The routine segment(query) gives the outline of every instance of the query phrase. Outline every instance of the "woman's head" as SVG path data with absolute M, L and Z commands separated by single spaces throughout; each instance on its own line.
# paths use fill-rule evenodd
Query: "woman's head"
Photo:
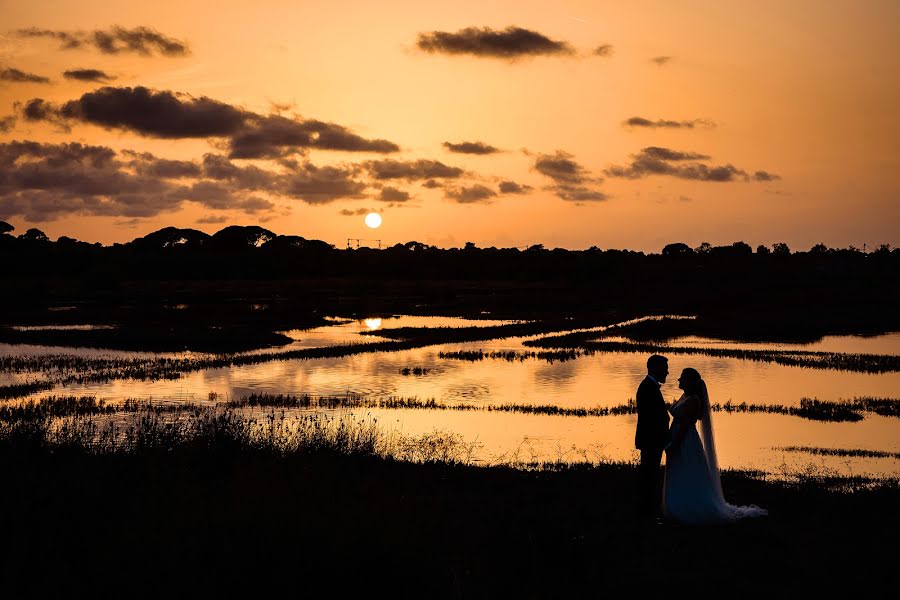
M 683 390 L 687 393 L 698 394 L 702 391 L 703 381 L 698 371 L 695 369 L 688 367 L 683 370 L 679 379 L 679 388 Z

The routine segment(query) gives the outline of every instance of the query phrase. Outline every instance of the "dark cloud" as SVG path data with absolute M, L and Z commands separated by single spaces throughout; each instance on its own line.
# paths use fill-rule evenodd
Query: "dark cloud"
M 366 215 L 373 212 L 384 212 L 380 209 L 356 208 L 358 209 L 344 209 L 340 210 L 338 214 L 345 216 L 361 216 Z
M 610 44 L 602 44 L 596 48 L 593 52 L 594 55 L 603 57 L 607 57 L 612 56 L 614 52 L 614 47 Z
M 98 29 L 91 32 L 47 30 L 34 27 L 18 30 L 17 34 L 21 37 L 39 38 L 44 37 L 59 40 L 61 49 L 73 49 L 85 47 L 92 47 L 107 54 L 134 53 L 147 56 L 158 54 L 172 57 L 189 55 L 190 51 L 185 42 L 167 36 L 151 28 L 142 26 L 127 29 L 117 25 L 105 30 Z
M 688 152 L 683 152 L 672 150 L 667 148 L 650 146 L 642 149 L 641 154 L 650 158 L 669 161 L 702 160 L 710 159 L 710 156 L 698 153 Z
M 184 199 L 196 202 L 207 208 L 215 210 L 240 210 L 248 214 L 255 214 L 259 212 L 269 211 L 274 208 L 274 204 L 267 200 L 256 197 L 238 197 L 232 190 L 218 182 L 199 181 L 180 193 Z
M 704 119 L 687 120 L 679 121 L 660 119 L 655 121 L 640 117 L 635 116 L 630 118 L 623 122 L 623 126 L 628 127 L 655 128 L 669 128 L 676 129 L 680 128 L 687 129 L 694 129 L 697 125 L 701 125 L 714 128 L 715 124 Z
M 377 200 L 388 202 L 407 202 L 411 197 L 408 192 L 389 186 L 385 186 L 381 190 Z
M 354 179 L 358 169 L 352 166 L 348 167 L 332 166 L 318 167 L 308 162 L 296 167 L 292 172 L 285 176 L 281 188 L 282 193 L 310 204 L 321 204 L 330 202 L 340 198 L 364 198 L 365 183 Z
M 436 160 L 422 159 L 411 161 L 401 161 L 389 159 L 369 161 L 364 164 L 373 177 L 380 180 L 391 179 L 404 179 L 409 181 L 423 179 L 450 178 L 458 178 L 464 173 L 463 169 L 446 165 Z
M 227 104 L 205 97 L 196 98 L 167 91 L 156 91 L 140 87 L 105 87 L 83 94 L 79 99 L 66 102 L 57 107 L 36 98 L 26 104 L 25 118 L 30 120 L 45 119 L 50 114 L 67 121 L 79 121 L 109 128 L 125 129 L 144 135 L 163 138 L 196 138 L 231 135 L 237 133 L 244 125 L 246 118 L 244 111 Z M 34 103 L 41 103 L 41 112 L 30 114 L 27 109 Z
M 499 152 L 499 149 L 493 146 L 480 142 L 462 142 L 458 143 L 444 142 L 443 145 L 448 151 L 456 153 L 473 154 L 482 155 L 495 153 Z
M 9 115 L 4 117 L 0 117 L 0 133 L 5 133 L 10 131 L 14 128 L 17 121 L 17 117 L 13 115 Z
M 691 152 L 683 152 L 657 147 L 646 147 L 633 157 L 631 164 L 627 166 L 613 166 L 605 171 L 609 176 L 636 179 L 652 175 L 666 175 L 684 179 L 715 182 L 746 181 L 750 179 L 747 172 L 730 164 L 713 166 L 697 162 L 685 162 L 710 159 L 710 156 Z M 760 181 L 768 181 L 771 175 L 764 171 L 757 171 L 762 177 L 753 177 Z
M 95 69 L 75 69 L 71 70 L 66 70 L 63 74 L 66 79 L 89 82 L 97 82 L 104 83 L 116 79 L 116 77 L 108 74 L 101 70 Z
M 317 167 L 309 163 L 284 168 L 281 172 L 267 171 L 254 166 L 240 167 L 218 155 L 206 155 L 202 162 L 161 159 L 149 153 L 126 151 L 118 153 L 108 147 L 77 144 L 48 144 L 26 141 L 0 144 L 0 219 L 20 215 L 29 221 L 48 221 L 72 215 L 115 216 L 125 218 L 144 218 L 179 210 L 187 200 L 214 210 L 238 210 L 248 214 L 270 213 L 276 205 L 271 201 L 254 193 L 263 192 L 313 203 L 327 202 L 340 197 L 361 198 L 366 185 L 351 178 L 360 171 L 359 167 Z
M 517 27 L 511 26 L 503 30 L 496 30 L 486 27 L 482 28 L 472 27 L 463 29 L 455 33 L 438 31 L 418 34 L 417 47 L 425 52 L 455 55 L 465 54 L 481 57 L 512 59 L 530 56 L 545 55 L 574 55 L 574 50 L 568 43 L 551 39 L 537 32 Z
M 399 146 L 392 142 L 382 139 L 368 140 L 339 125 L 316 120 L 300 120 L 290 119 L 276 114 L 263 116 L 245 112 L 246 118 L 242 128 L 232 135 L 230 143 L 231 156 L 235 158 L 273 158 L 285 155 L 297 148 L 315 148 L 319 149 L 361 152 L 391 153 L 399 150 Z
M 174 193 L 174 186 L 160 179 L 127 172 L 111 148 L 74 143 L 54 145 L 27 141 L 0 144 L 0 212 L 3 216 L 22 215 L 28 221 L 46 221 L 72 214 L 143 217 L 177 209 L 182 200 Z
M 202 169 L 196 162 L 164 159 L 158 158 L 149 153 L 139 153 L 126 150 L 121 153 L 126 157 L 131 158 L 129 164 L 137 173 L 141 175 L 166 179 L 195 178 L 202 176 Z
M 262 169 L 254 165 L 239 166 L 232 162 L 225 156 L 213 154 L 204 154 L 202 162 L 202 171 L 204 176 L 216 180 L 228 180 L 232 186 L 242 189 L 276 191 L 279 187 L 279 180 L 283 178 L 278 174 L 268 170 Z M 292 170 L 296 168 L 296 163 L 285 165 Z
M 433 179 L 429 179 L 422 184 L 422 188 L 423 187 L 430 189 L 439 188 L 443 187 L 443 184 Z
M 674 58 L 670 56 L 657 56 L 650 59 L 650 61 L 658 66 L 664 66 L 670 63 Z
M 13 68 L 0 69 L 0 81 L 3 81 L 17 83 L 35 83 L 46 84 L 50 83 L 50 79 L 46 77 L 21 71 L 21 70 Z
M 534 189 L 530 186 L 521 184 L 511 181 L 502 181 L 499 185 L 500 192 L 504 194 L 521 194 L 528 193 Z
M 199 224 L 220 224 L 225 223 L 229 221 L 229 217 L 222 215 L 217 216 L 213 215 L 208 215 L 197 220 L 196 223 Z
M 542 174 L 552 179 L 557 183 L 562 184 L 581 184 L 592 180 L 590 172 L 573 160 L 572 155 L 562 151 L 558 151 L 553 155 L 538 155 L 535 161 L 534 168 Z
M 582 202 L 605 201 L 610 197 L 601 191 L 584 186 L 574 185 L 559 185 L 552 188 L 556 195 L 563 200 L 575 202 Z
M 610 197 L 595 187 L 603 181 L 603 179 L 592 175 L 590 171 L 574 161 L 572 155 L 562 151 L 558 151 L 552 155 L 539 154 L 535 160 L 534 169 L 553 180 L 554 184 L 547 189 L 553 191 L 561 200 L 580 202 L 605 200 Z
M 755 172 L 752 178 L 757 181 L 771 181 L 780 180 L 781 178 L 779 175 L 760 170 Z
M 491 198 L 497 196 L 497 192 L 486 186 L 479 184 L 475 184 L 471 186 L 449 187 L 445 190 L 445 198 L 462 204 L 479 203 L 484 203 L 489 202 Z
M 21 113 L 28 120 L 45 120 L 64 125 L 74 121 L 130 131 L 146 136 L 171 139 L 188 138 L 227 138 L 231 158 L 276 158 L 309 148 L 350 151 L 393 152 L 400 150 L 396 144 L 382 139 L 368 140 L 339 125 L 316 120 L 291 119 L 275 114 L 265 116 L 203 96 L 197 97 L 165 90 L 157 91 L 142 87 L 112 87 L 106 86 L 58 106 L 39 99 L 29 100 Z

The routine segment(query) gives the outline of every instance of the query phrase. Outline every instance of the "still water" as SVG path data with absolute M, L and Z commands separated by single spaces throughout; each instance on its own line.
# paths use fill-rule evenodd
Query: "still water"
M 53 394 L 92 395 L 114 402 L 133 397 L 163 402 L 207 403 L 211 392 L 226 400 L 254 393 L 337 395 L 352 393 L 376 398 L 397 397 L 433 398 L 441 403 L 483 405 L 521 404 L 572 407 L 616 406 L 630 400 L 645 373 L 645 353 L 600 353 L 564 362 L 488 360 L 473 362 L 439 358 L 441 352 L 464 350 L 533 350 L 522 345 L 526 338 L 518 337 L 479 342 L 444 344 L 410 350 L 361 354 L 340 358 L 280 361 L 188 373 L 180 379 L 154 382 L 126 380 L 58 388 Z M 633 459 L 636 416 L 569 417 L 476 411 L 359 409 L 340 411 L 378 420 L 380 426 L 403 435 L 416 436 L 440 430 L 459 434 L 476 449 L 475 457 L 486 463 L 512 459 L 527 460 Z M 900 420 L 867 413 L 863 421 L 852 423 L 823 423 L 785 415 L 715 413 L 714 417 L 720 464 L 725 468 L 754 468 L 774 474 L 803 469 L 811 464 L 846 474 L 900 474 L 900 460 L 890 458 L 829 457 L 777 450 L 792 445 L 900 453 Z M 813 369 L 697 355 L 671 355 L 669 380 L 661 389 L 668 403 L 678 398 L 677 373 L 686 366 L 697 368 L 707 381 L 712 402 L 799 405 L 801 397 L 835 400 L 864 396 L 895 397 L 900 386 L 900 373 L 873 374 Z M 378 341 L 383 338 L 359 334 L 384 328 L 409 327 L 464 327 L 498 325 L 509 322 L 404 316 L 377 319 L 335 320 L 332 326 L 284 332 L 295 341 L 282 350 Z M 671 345 L 684 346 L 900 354 L 900 332 L 872 337 L 828 336 L 813 344 L 752 344 L 692 337 L 674 339 Z M 0 345 L 0 354 L 78 353 L 92 356 L 137 356 L 127 352 Z M 425 375 L 403 375 L 402 369 L 423 368 Z M 20 379 L 23 375 L 2 374 L 7 379 Z

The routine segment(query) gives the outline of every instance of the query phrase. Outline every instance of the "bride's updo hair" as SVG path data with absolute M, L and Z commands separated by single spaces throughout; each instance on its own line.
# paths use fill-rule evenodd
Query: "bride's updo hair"
M 683 369 L 682 374 L 683 384 L 685 392 L 698 395 L 701 393 L 703 381 L 701 376 L 696 369 L 688 367 L 688 368 Z

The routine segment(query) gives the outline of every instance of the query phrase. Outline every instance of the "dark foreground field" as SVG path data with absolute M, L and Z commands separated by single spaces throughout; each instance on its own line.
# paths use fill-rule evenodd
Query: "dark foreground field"
M 77 452 L 23 454 L 8 447 L 0 455 L 3 480 L 0 509 L 3 520 L 1 569 L 6 597 L 27 597 L 235 595 L 290 597 L 568 598 L 636 595 L 652 588 L 669 596 L 705 594 L 727 597 L 754 595 L 785 596 L 840 588 L 859 593 L 896 582 L 899 489 L 894 486 L 850 493 L 827 491 L 812 481 L 795 487 L 763 482 L 728 472 L 722 479 L 730 501 L 761 504 L 772 512 L 768 519 L 721 528 L 699 529 L 641 524 L 632 517 L 631 500 L 635 472 L 628 464 L 538 472 L 441 464 L 410 464 L 380 458 L 314 453 L 278 457 L 249 453 L 174 452 L 99 456 Z

